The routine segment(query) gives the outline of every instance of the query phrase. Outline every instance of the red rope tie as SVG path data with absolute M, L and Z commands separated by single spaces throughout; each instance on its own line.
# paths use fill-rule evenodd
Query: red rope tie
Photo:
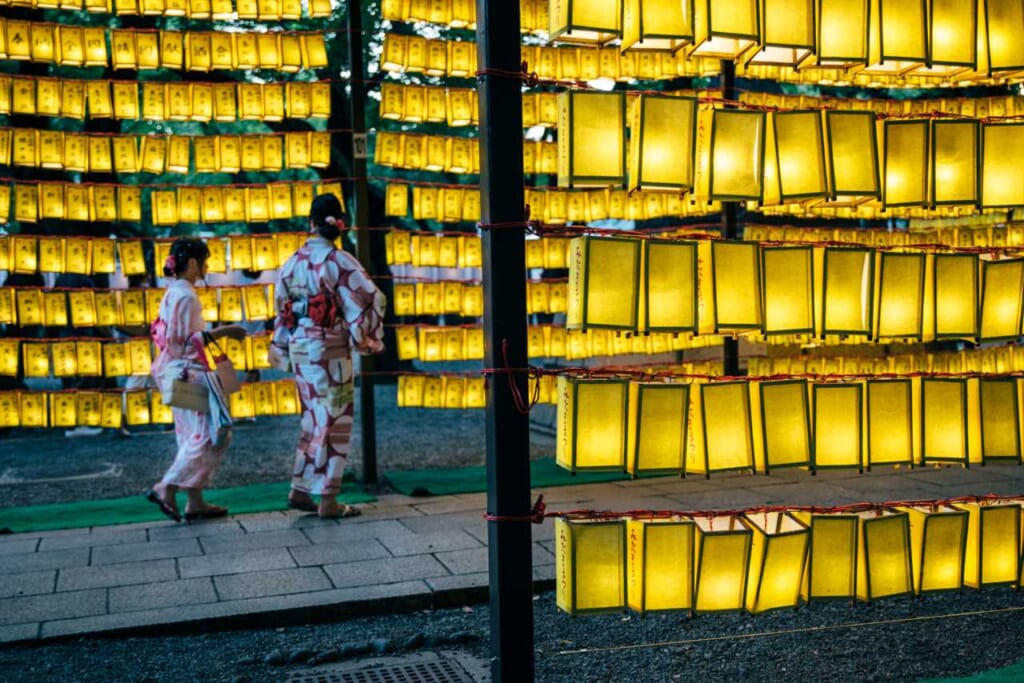
M 539 495 L 530 512 L 528 515 L 495 515 L 487 512 L 483 515 L 485 520 L 493 522 L 522 522 L 527 521 L 534 524 L 542 524 L 547 515 L 545 511 L 546 507 L 543 501 L 543 495 Z

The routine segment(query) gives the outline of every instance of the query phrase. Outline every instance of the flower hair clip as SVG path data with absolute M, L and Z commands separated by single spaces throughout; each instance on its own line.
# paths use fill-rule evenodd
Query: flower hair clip
M 324 218 L 324 222 L 329 225 L 334 225 L 337 223 L 337 219 L 332 216 L 328 216 Z

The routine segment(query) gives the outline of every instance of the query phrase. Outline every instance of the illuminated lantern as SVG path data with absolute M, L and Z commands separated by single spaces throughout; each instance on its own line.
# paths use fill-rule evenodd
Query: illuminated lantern
M 240 288 L 224 287 L 219 290 L 220 297 L 219 306 L 219 320 L 223 322 L 241 322 L 243 318 L 242 311 L 242 298 Z
M 438 376 L 428 376 L 424 378 L 423 408 L 444 408 L 444 382 L 442 377 Z
M 1013 339 L 1020 335 L 1022 307 L 1022 287 L 1024 287 L 1024 260 L 1014 259 L 1001 261 L 983 261 L 981 300 L 979 320 L 979 341 L 992 341 Z
M 1019 464 L 1021 460 L 1019 407 L 1018 394 L 1018 380 L 1009 378 L 980 378 L 980 392 L 981 445 L 983 462 L 991 460 L 1008 459 Z
M 626 181 L 625 98 L 622 93 L 596 93 L 570 90 L 559 94 L 559 133 L 557 145 L 558 186 L 569 187 L 615 185 L 624 186 Z
M 692 41 L 694 35 L 692 10 L 689 3 L 682 3 L 671 0 L 623 0 L 621 49 L 625 51 L 632 50 L 652 50 L 674 52 Z
M 22 350 L 24 375 L 27 377 L 49 377 L 50 373 L 50 364 L 49 345 L 45 343 L 35 343 L 23 342 L 21 345 Z
M 737 516 L 711 518 L 695 517 L 697 532 L 695 560 L 696 574 L 694 601 L 694 610 L 701 613 L 744 609 L 747 588 L 747 574 L 753 534 L 748 526 Z
M 981 206 L 988 207 L 1020 206 L 1024 203 L 1024 167 L 1019 162 L 1024 150 L 1024 124 L 983 124 L 981 129 L 982 141 Z
M 640 95 L 631 106 L 630 171 L 629 190 L 664 190 L 689 191 L 693 185 L 697 103 L 695 98 Z
M 462 299 L 460 315 L 467 317 L 482 317 L 484 308 L 483 293 L 483 289 L 482 285 L 465 285 L 462 289 Z M 565 312 L 563 308 L 560 312 Z
M 863 73 L 897 75 L 926 62 L 929 58 L 928 49 L 927 9 L 925 0 L 880 0 L 873 4 L 870 14 L 869 43 L 869 62 Z
M 113 291 L 95 291 L 96 324 L 102 326 L 112 326 L 122 323 L 121 310 L 117 298 L 117 292 Z
M 2 391 L 0 394 L 0 427 L 16 427 L 20 425 L 20 417 L 19 392 L 11 391 Z
M 880 514 L 872 512 L 860 514 L 860 528 L 858 536 L 858 559 L 857 598 L 866 602 L 879 598 L 912 594 L 914 589 L 912 567 L 909 522 L 908 513 Z
M 15 294 L 17 306 L 17 320 L 20 326 L 39 325 L 44 324 L 44 298 L 41 290 L 37 289 L 17 289 Z
M 941 121 L 937 120 L 932 122 L 932 151 L 931 202 L 936 205 L 965 204 L 976 204 L 979 200 L 979 123 L 975 121 L 956 120 L 952 121 Z
M 486 386 L 484 378 L 475 377 L 466 378 L 465 395 L 465 408 L 482 408 L 486 407 Z
M 125 376 L 131 374 L 130 366 L 130 362 L 127 345 L 119 342 L 109 342 L 102 344 L 102 354 L 104 373 L 104 377 L 114 377 Z
M 713 200 L 760 200 L 763 194 L 765 131 L 765 116 L 763 112 L 744 110 L 715 110 L 713 114 L 711 141 L 710 193 Z
M 746 381 L 712 383 L 699 385 L 703 441 L 703 453 L 693 454 L 704 459 L 699 463 L 688 460 L 686 472 L 703 472 L 707 474 L 718 471 L 754 470 L 754 453 L 749 394 L 749 385 Z
M 232 418 L 237 419 L 243 419 L 255 417 L 255 409 L 253 399 L 252 384 L 243 384 L 240 391 L 231 394 L 229 400 L 229 408 Z
M 814 418 L 814 436 L 813 469 L 849 467 L 863 469 L 862 422 L 862 384 L 852 383 L 848 384 L 814 384 L 812 389 Z
M 558 440 L 556 448 L 556 463 L 572 472 L 584 470 L 625 470 L 625 451 L 626 447 L 628 382 L 623 380 L 605 379 L 579 379 L 566 376 L 558 376 L 558 405 L 557 410 Z
M 397 352 L 400 360 L 406 360 L 417 359 L 419 356 L 419 348 L 417 332 L 416 328 L 411 326 L 400 326 L 396 328 L 396 342 Z
M 74 376 L 77 371 L 77 357 L 76 353 L 75 342 L 55 342 L 50 345 L 53 364 L 53 371 L 54 377 L 65 377 Z
M 926 68 L 919 68 L 914 72 L 927 75 L 949 76 L 965 70 L 974 70 L 978 64 L 977 39 L 978 20 L 976 3 L 953 0 L 933 0 L 929 3 L 928 40 L 928 62 Z
M 914 413 L 912 401 L 912 384 L 910 380 L 868 380 L 866 384 L 867 390 L 867 458 L 868 466 L 889 464 L 908 464 L 914 462 L 914 430 L 912 420 Z
M 248 366 L 253 369 L 265 369 L 270 367 L 268 355 L 270 342 L 271 340 L 269 334 L 246 337 L 246 352 L 249 359 Z
M 922 206 L 928 202 L 929 140 L 929 123 L 926 119 L 918 121 L 886 121 L 884 128 L 884 181 L 882 198 L 884 206 Z
M 150 395 L 149 407 L 152 424 L 173 424 L 173 414 L 170 406 L 165 404 L 159 391 L 153 390 Z
M 449 361 L 462 360 L 468 360 L 465 356 L 465 330 L 458 328 L 453 329 L 444 329 L 442 333 L 444 349 L 443 356 L 443 360 Z
M 760 328 L 762 323 L 760 285 L 760 257 L 757 243 L 749 242 L 717 241 L 712 243 L 712 271 L 714 296 L 715 330 Z
M 869 249 L 826 247 L 824 255 L 824 322 L 823 329 L 825 334 L 859 334 L 870 335 L 872 323 L 873 283 L 873 251 Z
M 641 319 L 638 326 L 641 330 L 678 332 L 683 331 L 697 331 L 697 249 L 694 243 L 650 239 L 644 242 L 644 267 L 645 285 L 642 289 L 643 301 L 640 310 Z
M 0 288 L 0 324 L 12 325 L 17 323 L 15 296 L 15 290 L 11 288 Z
M 47 427 L 46 396 L 45 392 L 21 392 L 19 397 L 20 399 L 20 422 L 22 427 Z
M 423 375 L 399 375 L 398 379 L 397 396 L 397 403 L 399 407 L 422 407 L 423 399 L 423 388 L 425 379 Z
M 135 425 L 150 424 L 151 420 L 151 416 L 149 404 L 149 392 L 145 391 L 124 391 L 125 411 L 126 421 L 128 425 Z
M 123 425 L 124 397 L 123 393 L 119 392 L 105 392 L 100 394 L 100 426 L 107 428 L 120 429 Z
M 633 476 L 651 473 L 681 473 L 687 440 L 689 394 L 690 384 L 675 384 L 631 382 L 629 386 L 629 421 L 627 430 L 626 459 L 626 470 Z
M 835 66 L 844 67 L 868 62 L 868 43 L 869 3 L 865 0 L 831 0 L 818 3 L 817 64 L 823 66 Z
M 827 178 L 824 155 L 822 120 L 819 112 L 794 111 L 772 113 L 780 196 L 782 201 L 823 197 L 828 195 Z
M 75 394 L 77 419 L 79 425 L 90 426 L 95 427 L 100 425 L 101 419 L 101 399 L 99 392 L 82 391 Z
M 952 338 L 973 338 L 977 335 L 978 272 L 978 256 L 971 254 L 935 254 L 934 262 L 935 335 L 937 339 Z
M 61 272 L 64 270 L 63 257 L 63 246 L 64 240 L 60 238 L 56 238 L 40 237 L 38 241 L 39 259 L 39 270 L 45 272 Z M 47 194 L 44 189 L 42 194 Z
M 966 381 L 958 379 L 946 379 L 922 378 L 923 445 L 922 458 L 924 462 L 939 461 L 968 463 L 968 433 L 967 388 Z
M 326 50 L 324 34 L 306 34 L 302 35 L 302 50 L 303 64 L 305 68 L 312 69 L 323 68 L 328 66 L 328 59 Z
M 696 526 L 692 521 L 683 519 L 661 520 L 630 519 L 626 522 L 628 547 L 626 569 L 628 606 L 641 614 L 673 610 L 690 610 L 693 606 L 694 566 Z
M 121 221 L 138 223 L 141 219 L 141 188 L 136 186 L 120 185 L 117 188 L 117 220 Z
M 846 111 L 827 111 L 826 117 L 829 157 L 829 171 L 832 182 L 831 193 L 833 198 L 840 196 L 878 197 L 880 193 L 874 113 L 870 112 Z
M 763 247 L 761 251 L 764 285 L 764 333 L 770 335 L 813 333 L 815 320 L 814 304 L 813 247 Z
M 568 329 L 579 330 L 602 328 L 636 330 L 638 318 L 638 284 L 640 268 L 640 240 L 624 238 L 602 238 L 580 237 L 572 239 L 571 246 L 573 253 L 570 263 L 566 324 Z
M 555 565 L 556 603 L 559 608 L 572 615 L 624 610 L 626 605 L 626 522 L 621 520 L 609 521 L 572 520 L 559 518 L 555 522 Z
M 136 375 L 149 375 L 151 368 L 152 354 L 151 341 L 147 338 L 133 338 L 126 342 L 127 348 L 127 352 L 131 368 L 131 374 Z
M 403 184 L 387 184 L 385 204 L 385 214 L 389 216 L 405 217 L 408 216 L 409 208 L 408 187 Z
M 735 59 L 759 43 L 760 39 L 759 0 L 696 0 L 692 3 L 694 31 L 693 46 L 689 57 L 715 57 L 723 59 Z
M 914 569 L 914 589 L 919 593 L 961 589 L 964 583 L 965 561 L 969 512 L 943 505 L 939 508 L 899 507 L 895 509 L 908 514 L 912 549 L 912 565 Z
M 61 291 L 46 291 L 43 296 L 45 325 L 56 327 L 64 327 L 68 325 L 67 306 L 67 302 L 65 292 Z
M 925 254 L 907 254 L 884 252 L 880 253 L 880 285 L 878 309 L 877 338 L 890 338 L 899 337 L 921 339 L 923 330 L 923 302 L 926 258 Z
M 279 415 L 294 415 L 300 413 L 300 405 L 297 390 L 294 381 L 290 380 L 281 380 L 274 383 L 275 401 Z
M 759 47 L 750 54 L 750 64 L 796 66 L 812 55 L 815 49 L 815 19 L 814 0 L 765 0 L 761 6 L 760 18 L 761 34 Z
M 852 599 L 856 594 L 858 555 L 858 539 L 859 517 L 851 515 L 821 515 L 800 511 L 793 511 L 792 516 L 809 527 L 810 539 L 810 550 L 802 594 L 806 600 L 839 599 Z
M 19 341 L 12 339 L 2 339 L 0 342 L 0 375 L 15 377 L 18 375 L 19 358 Z
M 745 521 L 752 533 L 745 606 L 749 613 L 758 614 L 774 609 L 799 606 L 810 537 L 810 532 L 807 526 L 785 511 L 745 515 Z
M 466 377 L 452 376 L 442 376 L 444 383 L 444 407 L 458 409 L 465 408 Z
M 77 422 L 76 407 L 76 401 L 74 393 L 52 392 L 48 394 L 50 406 L 49 426 L 65 428 L 75 426 Z
M 988 35 L 987 47 L 989 67 L 991 71 L 1019 71 L 1024 65 L 1024 50 L 1017 38 L 1020 28 L 1024 23 L 1024 9 L 1017 3 L 1010 0 L 989 0 L 984 4 Z
M 550 41 L 583 43 L 603 45 L 622 35 L 621 26 L 622 0 L 550 0 L 548 20 L 548 36 Z
M 259 416 L 274 415 L 278 414 L 275 403 L 275 399 L 274 384 L 269 383 L 255 383 L 247 385 L 251 388 L 254 415 Z
M 759 391 L 764 459 L 760 469 L 769 474 L 772 468 L 809 466 L 811 461 L 811 429 L 807 380 L 786 380 L 759 383 Z
M 964 570 L 964 583 L 970 587 L 977 588 L 993 585 L 1015 584 L 1019 581 L 1021 561 L 1020 551 L 1021 508 L 1018 503 L 996 501 L 992 503 L 955 503 L 952 508 L 966 511 L 969 515 L 966 542 L 966 552 Z

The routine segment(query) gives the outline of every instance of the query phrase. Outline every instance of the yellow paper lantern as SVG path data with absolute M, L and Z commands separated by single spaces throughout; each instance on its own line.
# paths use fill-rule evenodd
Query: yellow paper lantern
M 569 329 L 603 328 L 636 330 L 638 317 L 638 281 L 641 243 L 637 240 L 620 238 L 601 238 L 581 237 L 571 240 L 572 257 L 570 263 L 569 286 L 569 298 L 567 302 L 566 325 Z
M 52 358 L 53 372 L 54 377 L 67 377 L 74 376 L 77 372 L 77 358 L 75 342 L 55 342 L 50 345 L 50 350 Z
M 814 420 L 814 433 L 813 468 L 853 468 L 863 469 L 862 420 L 862 385 L 857 383 L 845 384 L 814 384 L 812 389 Z
M 422 407 L 423 401 L 423 390 L 425 377 L 421 375 L 399 375 L 398 379 L 397 394 L 397 403 L 399 407 Z
M 631 106 L 631 127 L 633 132 L 630 139 L 630 190 L 666 190 L 689 191 L 693 186 L 697 104 L 696 98 L 641 95 Z
M 885 206 L 924 206 L 928 200 L 929 134 L 929 122 L 925 120 L 918 121 L 886 121 L 884 129 L 884 181 L 882 198 Z
M 65 428 L 74 427 L 77 423 L 76 399 L 74 394 L 70 393 L 56 392 L 52 392 L 48 394 L 50 407 L 49 422 L 49 427 L 56 427 Z
M 694 610 L 701 613 L 744 609 L 747 586 L 747 574 L 752 542 L 752 533 L 749 527 L 737 516 L 710 518 L 696 518 L 697 533 L 695 562 L 696 572 Z
M 697 0 L 692 4 L 693 8 L 694 34 L 693 47 L 689 52 L 690 57 L 712 57 L 724 59 L 736 59 L 752 48 L 760 42 L 760 31 L 759 4 L 758 0 Z
M 45 392 L 21 392 L 19 397 L 20 401 L 20 423 L 22 427 L 34 427 L 39 428 L 48 426 L 47 422 L 46 397 Z
M 870 380 L 866 382 L 867 390 L 867 421 L 866 454 L 868 466 L 892 464 L 910 464 L 914 462 L 914 417 L 917 413 L 912 398 L 912 384 L 910 380 Z
M 291 380 L 281 380 L 274 383 L 275 395 L 275 404 L 280 415 L 294 415 L 299 414 L 301 408 L 295 383 Z
M 45 312 L 43 295 L 41 290 L 37 289 L 17 289 L 15 294 L 17 306 L 17 321 L 21 326 L 38 325 L 44 324 L 44 318 Z
M 224 287 L 219 290 L 219 320 L 223 322 L 240 322 L 243 320 L 242 307 L 242 298 L 240 288 Z
M 764 283 L 764 333 L 770 335 L 813 333 L 815 324 L 813 257 L 813 247 L 762 247 L 761 253 Z
M 964 571 L 964 584 L 976 588 L 994 585 L 1017 584 L 1020 577 L 1021 558 L 1020 554 L 1021 504 L 1002 501 L 990 503 L 955 503 L 952 508 L 966 511 L 969 515 L 967 532 Z
M 821 114 L 811 111 L 773 112 L 772 117 L 780 197 L 781 201 L 826 197 L 828 193 Z
M 817 61 L 818 65 L 844 67 L 868 62 L 868 45 L 869 3 L 864 0 L 833 0 L 818 4 Z
M 49 377 L 51 368 L 49 350 L 49 345 L 45 343 L 36 343 L 24 342 L 21 344 L 23 369 L 25 377 Z
M 763 194 L 764 180 L 765 113 L 746 110 L 714 110 L 711 140 L 710 194 L 713 200 L 760 200 Z
M 979 123 L 975 121 L 938 121 L 932 121 L 932 147 L 931 202 L 936 205 L 965 204 L 976 204 L 979 200 Z M 1000 182 L 997 178 L 993 178 L 994 183 Z
M 105 377 L 114 377 L 125 376 L 131 374 L 130 358 L 129 357 L 127 344 L 119 342 L 102 343 L 102 355 L 104 374 Z
M 629 607 L 642 614 L 673 610 L 689 610 L 693 608 L 694 568 L 696 525 L 691 521 L 682 519 L 662 520 L 630 519 L 627 523 L 627 533 L 626 592 Z
M 824 255 L 824 334 L 870 334 L 872 325 L 873 284 L 873 251 L 868 249 L 826 247 Z
M 121 309 L 118 303 L 117 292 L 113 291 L 95 291 L 96 313 L 96 324 L 102 326 L 109 326 L 123 324 L 123 318 L 121 314 Z
M 1020 335 L 1022 315 L 1022 287 L 1024 287 L 1024 260 L 1017 259 L 998 261 L 984 261 L 982 271 L 982 283 L 979 318 L 979 340 L 992 341 L 1014 339 Z
M 77 423 L 83 426 L 98 427 L 101 422 L 101 396 L 98 392 L 83 391 L 75 393 L 76 403 Z
M 151 417 L 149 401 L 149 392 L 145 391 L 124 391 L 125 413 L 126 421 L 128 425 L 139 425 L 151 423 Z
M 627 423 L 628 382 L 623 380 L 603 379 L 580 379 L 559 375 L 558 386 L 558 440 L 556 450 L 556 463 L 572 472 L 584 470 L 609 470 L 624 471 Z
M 754 470 L 754 454 L 749 395 L 749 385 L 746 381 L 734 382 L 723 382 L 699 385 L 703 440 L 702 463 L 688 462 L 687 472 L 702 472 L 707 474 L 718 471 Z
M 553 41 L 603 45 L 621 36 L 621 0 L 554 0 L 551 5 L 548 17 L 548 37 Z
M 0 427 L 16 427 L 20 425 L 20 403 L 19 396 L 20 392 L 8 391 L 0 392 Z
M 623 51 L 636 50 L 649 50 L 673 52 L 689 44 L 694 39 L 693 10 L 689 3 L 672 2 L 671 0 L 624 0 L 622 15 L 622 38 L 621 47 Z
M 907 513 L 885 514 L 878 516 L 873 513 L 861 513 L 858 541 L 858 561 L 857 598 L 866 602 L 879 598 L 912 594 L 914 589 L 913 581 L 909 521 Z
M 622 521 L 578 521 L 559 518 L 555 520 L 555 546 L 556 606 L 571 615 L 625 610 L 626 601 L 626 523 Z
M 149 407 L 152 424 L 173 424 L 173 414 L 170 406 L 166 405 L 163 401 L 160 391 L 152 391 L 150 395 Z
M 100 393 L 100 426 L 107 428 L 118 429 L 122 427 L 124 411 L 124 395 L 120 392 Z
M 922 461 L 927 462 L 955 462 L 968 463 L 968 406 L 966 381 L 958 379 L 923 378 L 921 385 L 922 398 L 923 438 Z M 978 416 L 971 416 L 976 420 Z
M 626 459 L 626 470 L 633 476 L 654 473 L 682 473 L 687 437 L 690 384 L 631 382 L 629 386 L 629 421 L 627 430 Z
M 831 193 L 833 198 L 840 196 L 878 197 L 880 193 L 874 113 L 870 112 L 846 111 L 827 111 L 826 116 L 829 157 L 829 172 L 831 179 Z
M 878 0 L 873 6 L 870 14 L 869 41 L 869 62 L 863 73 L 873 74 L 898 75 L 928 61 L 928 44 L 927 9 L 925 0 L 904 1 Z
M 909 522 L 912 552 L 912 565 L 914 569 L 914 589 L 918 593 L 952 590 L 960 590 L 964 585 L 965 557 L 969 512 L 946 506 L 937 508 L 899 507 L 895 509 L 909 514 Z
M 767 512 L 762 514 L 747 514 L 744 519 L 752 534 L 745 606 L 749 613 L 758 614 L 775 609 L 795 607 L 799 605 L 810 538 L 809 528 L 787 512 Z
M 930 14 L 928 25 L 928 48 L 929 56 L 927 68 L 915 70 L 925 75 L 937 75 L 948 76 L 966 70 L 973 70 L 978 64 L 977 48 L 978 12 L 977 3 L 959 2 L 955 0 L 933 0 L 929 5 Z
M 1008 378 L 980 378 L 980 398 L 981 444 L 983 461 L 1006 459 L 1017 463 L 1021 462 L 1020 422 L 1019 401 L 1019 380 Z
M 558 180 L 558 185 L 564 187 L 616 185 L 624 187 L 626 179 L 625 114 L 625 101 L 623 93 L 600 93 L 576 91 L 567 91 L 559 95 Z
M 1017 3 L 1006 0 L 989 0 L 984 4 L 988 36 L 988 63 L 991 71 L 1018 71 L 1024 64 L 1024 51 L 1016 37 L 1020 26 L 1024 24 L 1024 9 Z
M 19 358 L 19 341 L 14 339 L 0 339 L 0 375 L 14 377 L 18 376 Z
M 52 327 L 64 327 L 68 325 L 67 304 L 66 294 L 62 291 L 58 291 L 52 292 L 48 291 L 43 294 L 45 324 Z
M 811 428 L 808 385 L 806 380 L 785 380 L 758 383 L 760 404 L 764 461 L 761 465 L 762 472 L 769 473 L 773 468 L 810 466 L 811 460 Z
M 852 599 L 856 594 L 859 517 L 852 515 L 820 515 L 799 511 L 791 514 L 810 528 L 810 555 L 807 567 L 807 575 L 803 590 L 803 597 L 809 601 L 825 599 Z
M 229 408 L 231 415 L 234 419 L 243 419 L 255 417 L 255 408 L 253 400 L 252 384 L 243 384 L 240 391 L 231 394 L 229 400 Z
M 977 335 L 978 275 L 978 256 L 971 254 L 937 254 L 934 258 L 935 335 L 937 339 L 952 338 L 973 338 Z
M 983 124 L 981 129 L 982 141 L 981 205 L 986 208 L 992 207 L 1017 206 L 1024 204 L 1024 169 L 1019 162 L 1024 149 L 1024 124 Z
M 880 256 L 880 281 L 878 305 L 877 338 L 910 338 L 921 339 L 923 330 L 923 304 L 926 258 L 924 254 L 905 254 L 882 252 Z

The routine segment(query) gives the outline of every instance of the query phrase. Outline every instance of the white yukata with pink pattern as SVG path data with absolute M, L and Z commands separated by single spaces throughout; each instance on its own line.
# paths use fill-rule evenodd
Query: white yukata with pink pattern
M 385 298 L 356 259 L 324 238 L 312 236 L 281 268 L 275 292 L 277 314 L 270 354 L 275 367 L 291 366 L 302 406 L 301 430 L 294 461 L 292 486 L 294 490 L 317 495 L 337 495 L 340 491 L 350 445 L 353 417 L 353 379 L 352 352 L 375 353 L 383 350 L 382 336 Z M 332 327 L 320 327 L 302 313 L 287 321 L 281 314 L 288 302 L 303 304 L 321 292 L 334 295 L 339 314 Z
M 209 371 L 204 350 L 202 334 L 205 328 L 200 301 L 192 285 L 187 280 L 175 279 L 169 285 L 159 307 L 158 323 L 154 327 L 154 340 L 160 352 L 153 364 L 151 373 L 161 391 L 184 371 L 190 383 L 201 383 L 205 372 Z M 206 488 L 222 461 L 224 453 L 230 441 L 230 435 L 215 446 L 211 438 L 210 414 L 172 407 L 178 450 L 174 461 L 162 479 L 162 483 L 183 488 Z

